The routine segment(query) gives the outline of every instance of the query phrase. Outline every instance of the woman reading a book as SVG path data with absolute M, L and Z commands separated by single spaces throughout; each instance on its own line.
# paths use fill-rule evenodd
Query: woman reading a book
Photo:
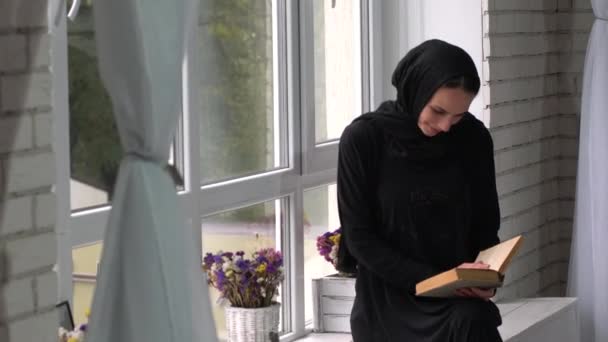
M 460 48 L 439 40 L 430 40 L 412 49 L 399 63 L 392 77 L 392 83 L 397 89 L 397 100 L 382 103 L 376 111 L 362 115 L 346 128 L 340 140 L 338 171 L 338 205 L 343 234 L 339 249 L 338 270 L 357 273 L 355 302 L 351 315 L 351 326 L 354 342 L 406 341 L 463 342 L 487 342 L 502 341 L 497 329 L 501 322 L 499 311 L 490 299 L 495 289 L 461 288 L 451 298 L 428 298 L 415 296 L 415 285 L 422 280 L 455 267 L 486 269 L 487 265 L 472 262 L 480 251 L 497 244 L 500 219 L 495 179 L 492 139 L 486 127 L 467 110 L 480 88 L 479 76 L 471 57 Z

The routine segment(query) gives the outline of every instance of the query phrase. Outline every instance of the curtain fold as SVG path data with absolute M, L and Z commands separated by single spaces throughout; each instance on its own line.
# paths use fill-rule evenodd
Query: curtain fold
M 596 19 L 590 35 L 585 62 L 581 109 L 581 119 L 574 224 L 568 282 L 568 295 L 578 297 L 579 320 L 581 331 L 581 341 L 590 342 L 599 342 L 608 341 L 608 257 L 608 75 L 608 0 L 591 0 Z
M 126 152 L 118 173 L 108 224 L 105 235 L 99 276 L 94 297 L 87 341 L 94 342 L 217 341 L 208 295 L 208 291 L 193 240 L 193 231 L 187 226 L 183 214 L 179 211 L 175 185 L 166 169 L 171 143 L 181 111 L 182 81 L 182 65 L 188 36 L 196 24 L 197 5 L 195 0 L 96 0 L 94 4 L 94 18 L 100 75 L 113 103 L 114 114 L 123 148 Z

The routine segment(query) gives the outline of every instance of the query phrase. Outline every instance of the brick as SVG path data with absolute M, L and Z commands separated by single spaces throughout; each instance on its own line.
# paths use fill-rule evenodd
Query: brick
M 505 197 L 500 199 L 500 206 L 502 215 L 507 216 L 520 212 L 526 209 L 554 199 L 557 199 L 559 194 L 559 185 L 557 181 L 552 181 L 540 184 Z
M 577 32 L 572 34 L 572 50 L 575 51 L 582 52 L 586 52 L 589 38 L 589 33 L 587 32 Z
M 56 222 L 56 197 L 54 193 L 49 193 L 45 194 L 36 196 L 35 205 L 36 205 L 35 210 L 36 219 L 35 223 L 38 228 L 54 227 Z
M 14 240 L 6 241 L 6 248 L 8 263 L 8 269 L 9 273 L 15 275 L 24 273 L 51 266 L 55 264 L 57 255 L 56 248 L 56 238 L 54 233 L 46 233 Z
M 577 78 L 583 78 L 579 73 L 561 73 L 558 78 L 558 92 L 561 94 L 578 94 L 577 83 Z
M 495 155 L 495 164 L 496 172 L 500 173 L 527 165 L 539 162 L 539 161 L 556 157 L 562 155 L 562 150 L 566 144 L 563 139 L 553 138 L 552 138 L 541 141 L 532 143 L 507 150 L 498 151 Z
M 572 1 L 574 0 L 558 0 L 558 9 L 561 10 L 570 10 L 572 7 Z
M 593 13 L 589 12 L 572 12 L 570 13 L 559 13 L 557 22 L 559 30 L 573 30 L 590 31 L 595 19 Z
M 33 136 L 32 121 L 32 117 L 29 115 L 21 115 L 23 116 L 0 117 L 0 153 L 4 153 L 29 149 L 32 147 Z
M 574 158 L 572 159 L 566 158 L 560 160 L 560 176 L 567 177 L 575 177 L 577 173 L 578 161 L 578 160 Z
M 0 216 L 0 236 L 28 230 L 33 227 L 32 208 L 32 201 L 31 197 L 19 197 L 21 198 L 7 199 L 1 204 L 3 208 L 3 212 Z
M 0 310 L 0 321 L 6 321 L 17 316 L 34 312 L 33 290 L 31 278 L 25 278 L 25 279 L 10 281 L 2 286 L 0 289 L 0 301 L 4 310 Z
M 507 0 L 509 1 L 501 0 L 494 0 L 492 1 L 488 0 L 487 6 L 489 10 L 538 10 L 536 11 L 551 10 L 557 8 L 557 0 Z
M 571 217 L 574 212 L 574 200 L 568 199 L 564 199 L 559 202 L 560 209 L 560 213 L 565 216 Z
M 25 319 L 10 323 L 8 327 L 9 335 L 9 341 L 19 342 L 23 341 L 40 342 L 57 342 L 57 318 L 57 314 L 55 310 L 44 313 L 25 318 Z
M 579 132 L 579 117 L 575 115 L 568 115 L 559 117 L 559 130 L 560 134 L 574 137 L 578 136 Z
M 12 34 L 10 35 L 0 36 L 0 72 L 5 71 L 12 71 L 23 70 L 26 66 L 26 41 L 25 36 L 18 34 Z
M 563 114 L 573 114 L 580 115 L 581 109 L 581 99 L 579 95 L 571 95 L 569 96 L 560 96 L 559 103 L 559 109 L 558 113 Z
M 50 73 L 45 72 L 23 75 L 8 75 L 2 76 L 1 85 L 2 110 L 7 111 L 14 111 L 28 109 L 33 109 L 37 107 L 47 107 L 51 105 L 51 89 L 52 85 Z
M 561 156 L 570 157 L 577 157 L 578 155 L 578 138 L 568 138 L 564 137 L 560 139 L 560 148 L 561 152 L 560 154 Z
M 522 34 L 484 37 L 484 56 L 502 57 L 524 55 L 534 55 L 558 52 L 563 50 L 563 44 L 560 44 L 566 34 L 560 33 L 548 33 L 546 34 Z M 569 40 L 568 47 L 571 43 Z
M 576 9 L 591 9 L 591 0 L 573 0 L 574 2 L 573 7 Z
M 490 81 L 507 80 L 525 77 L 541 76 L 549 74 L 554 74 L 559 72 L 562 65 L 559 55 L 554 54 L 552 55 L 545 55 L 525 56 L 491 59 L 484 61 L 484 73 L 485 81 Z
M 555 31 L 557 26 L 557 15 L 552 13 L 538 12 L 497 12 L 488 14 L 489 33 L 535 33 Z
M 53 270 L 36 278 L 36 291 L 38 300 L 37 303 L 37 309 L 42 310 L 47 308 L 52 307 L 57 303 L 58 295 L 58 286 L 57 275 Z
M 560 160 L 554 159 L 541 163 L 535 164 L 529 167 L 523 169 L 519 169 L 513 172 L 498 176 L 496 180 L 497 184 L 497 188 L 499 195 L 507 194 L 539 183 L 544 180 L 551 179 L 559 176 L 559 168 L 561 164 Z
M 506 125 L 533 120 L 559 113 L 560 103 L 561 99 L 556 96 L 540 98 L 530 100 L 511 103 L 506 103 L 489 109 L 491 119 L 490 122 L 490 127 L 500 127 Z
M 40 147 L 44 147 L 52 145 L 53 134 L 52 113 L 42 113 L 34 116 L 34 132 L 35 146 Z
M 541 139 L 558 135 L 560 125 L 559 117 L 555 116 L 534 121 L 527 122 L 516 125 L 494 130 L 492 131 L 492 135 L 495 149 L 502 149 L 536 141 Z
M 577 181 L 573 178 L 569 178 L 571 179 L 560 180 L 559 185 L 559 197 L 562 198 L 575 198 L 576 182 Z
M 51 43 L 50 35 L 46 33 L 41 34 L 39 33 L 32 33 L 29 37 L 28 45 L 29 57 L 29 63 L 31 67 L 46 67 L 50 65 L 50 59 Z
M 0 1 L 0 29 L 11 28 L 35 28 L 46 27 L 48 22 L 47 17 L 47 0 L 10 0 L 8 1 Z
M 556 220 L 560 218 L 560 205 L 559 200 L 551 200 L 536 206 L 529 208 L 524 211 L 511 215 L 507 219 L 503 219 L 502 224 L 503 228 L 511 230 L 513 235 L 521 234 L 528 231 L 535 229 L 549 221 Z
M 504 81 L 491 84 L 490 103 L 494 104 L 540 97 L 555 95 L 558 93 L 558 75 L 550 75 L 552 76 L 539 77 Z
M 559 56 L 560 60 L 559 61 L 559 71 L 563 72 L 572 73 L 579 73 L 583 71 L 584 64 L 585 58 L 585 53 L 581 52 L 571 52 L 573 53 L 563 54 Z
M 55 183 L 55 170 L 54 157 L 51 152 L 43 152 L 39 153 L 35 153 L 18 156 L 13 157 L 10 161 L 5 163 L 6 192 L 10 193 L 21 192 L 36 189 L 43 187 L 50 186 Z

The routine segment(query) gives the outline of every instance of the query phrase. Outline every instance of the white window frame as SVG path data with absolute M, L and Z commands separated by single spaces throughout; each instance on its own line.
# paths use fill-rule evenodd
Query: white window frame
M 300 1 L 300 19 L 302 24 L 300 28 L 300 45 L 302 49 L 300 64 L 300 71 L 302 79 L 301 86 L 302 139 L 303 155 L 303 173 L 306 174 L 318 172 L 330 168 L 335 168 L 339 139 L 334 138 L 318 143 L 316 137 L 316 126 L 314 80 L 315 71 L 314 61 L 313 6 L 313 1 Z M 370 96 L 371 92 L 370 73 L 370 10 L 370 0 L 360 0 L 360 5 L 359 13 L 360 17 L 360 34 L 361 40 L 359 44 L 361 54 L 357 57 L 361 65 L 360 76 L 361 101 L 360 105 L 362 113 L 370 110 Z
M 281 247 L 286 257 L 286 269 L 288 276 L 284 292 L 289 301 L 282 302 L 287 314 L 285 324 L 287 333 L 281 337 L 281 341 L 291 341 L 309 333 L 305 320 L 303 231 L 304 191 L 336 182 L 337 139 L 319 144 L 315 143 L 314 99 L 311 95 L 314 80 L 307 77 L 314 66 L 309 62 L 312 58 L 312 36 L 309 31 L 312 21 L 311 4 L 307 1 L 275 0 L 277 12 L 286 14 L 277 16 L 277 26 L 274 30 L 279 43 L 274 53 L 281 56 L 275 72 L 275 82 L 283 86 L 277 87 L 275 107 L 284 119 L 279 124 L 287 129 L 288 167 L 258 174 L 200 186 L 200 163 L 188 156 L 199 156 L 199 120 L 200 116 L 197 89 L 198 73 L 196 34 L 191 31 L 189 49 L 183 65 L 183 151 L 185 188 L 178 195 L 187 220 L 192 226 L 197 248 L 201 251 L 201 222 L 203 217 L 227 210 L 232 210 L 278 198 L 286 198 L 288 202 L 289 228 L 281 238 Z M 57 212 L 59 295 L 60 300 L 72 300 L 72 248 L 103 239 L 110 208 L 106 207 L 71 213 L 69 180 L 70 170 L 67 41 L 66 17 L 57 13 L 65 13 L 65 2 L 61 0 L 50 0 L 49 17 L 52 28 L 53 95 L 55 146 L 57 165 L 56 193 L 57 197 Z M 380 79 L 386 79 L 383 71 L 382 42 L 387 37 L 377 32 L 387 32 L 380 16 L 382 6 L 379 1 L 361 0 L 361 45 L 362 105 L 363 111 L 369 111 L 372 103 L 383 97 Z

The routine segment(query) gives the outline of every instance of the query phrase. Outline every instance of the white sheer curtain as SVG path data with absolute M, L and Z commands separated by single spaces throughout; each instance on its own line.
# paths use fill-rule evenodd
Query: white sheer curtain
M 216 341 L 216 334 L 200 263 L 193 242 L 193 233 L 178 210 L 178 200 L 173 182 L 165 168 L 169 155 L 170 146 L 180 112 L 182 79 L 181 74 L 187 32 L 196 19 L 197 7 L 193 0 L 96 0 L 94 4 L 94 16 L 100 73 L 105 86 L 111 97 L 122 145 L 126 153 L 120 168 L 104 243 L 100 274 L 93 302 L 88 342 L 149 342 Z
M 591 0 L 596 18 L 590 37 L 586 55 L 582 99 L 579 155 L 574 227 L 568 286 L 568 295 L 578 297 L 578 303 L 582 341 L 589 342 L 601 342 L 608 341 L 608 0 Z

